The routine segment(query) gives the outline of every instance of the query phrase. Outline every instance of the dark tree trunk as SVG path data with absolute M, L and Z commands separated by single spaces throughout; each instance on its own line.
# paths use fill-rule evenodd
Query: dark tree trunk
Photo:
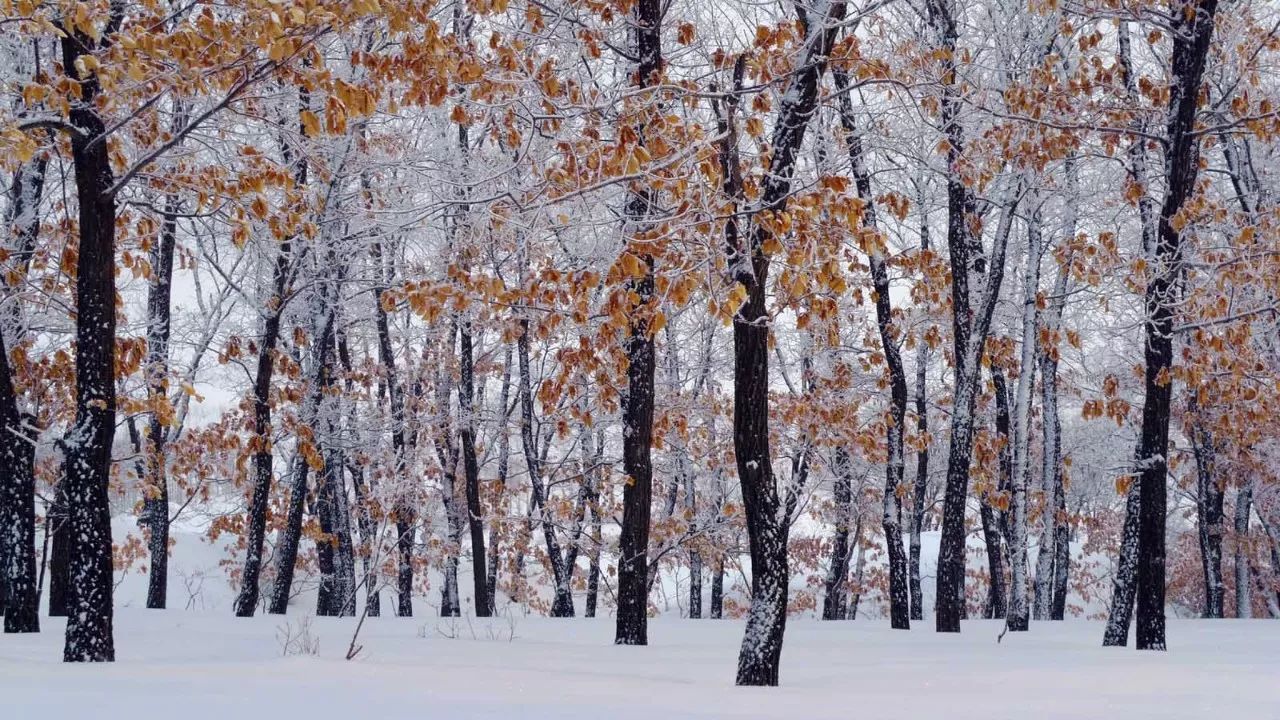
M 654 408 L 655 346 L 654 334 L 650 329 L 654 291 L 654 257 L 644 244 L 655 200 L 655 192 L 638 184 L 628 190 L 625 212 L 628 232 L 633 236 L 624 251 L 636 255 L 643 267 L 643 276 L 628 280 L 628 294 L 635 293 L 637 304 L 629 313 L 626 349 L 629 362 L 627 373 L 627 390 L 623 400 L 623 467 L 626 478 L 623 490 L 623 512 L 619 548 L 615 645 L 646 645 L 649 579 L 648 547 L 652 498 L 652 431 Z M 642 91 L 660 81 L 662 69 L 661 38 L 662 6 L 660 0 L 637 0 L 634 6 L 634 47 L 637 63 L 634 84 Z M 638 143 L 644 145 L 646 126 L 642 119 L 636 126 Z
M 319 520 L 323 537 L 317 543 L 317 553 L 320 560 L 321 578 L 321 592 L 317 600 L 317 616 L 351 617 L 355 615 L 355 592 L 356 586 L 352 537 L 343 479 L 345 460 L 340 452 L 330 450 L 325 453 L 325 467 L 319 474 L 319 481 L 313 511 Z M 326 555 L 328 567 L 326 572 Z
M 471 322 L 463 322 L 460 329 L 460 375 L 459 396 L 460 432 L 465 480 L 465 493 L 472 554 L 474 603 L 477 617 L 489 617 L 491 613 L 486 561 L 483 508 L 481 504 L 479 470 L 475 446 L 475 422 L 474 355 Z
M 375 321 L 378 337 L 379 359 L 383 369 L 392 416 L 393 476 L 397 483 L 403 483 L 407 466 L 405 459 L 405 412 L 403 394 L 398 379 L 387 311 L 380 300 L 390 281 L 390 267 L 379 240 L 371 247 L 371 259 L 375 265 L 374 272 L 379 281 L 375 289 Z M 396 528 L 397 578 L 397 616 L 411 618 L 414 568 L 412 563 L 416 527 L 416 512 L 410 500 L 400 491 L 393 507 L 393 515 Z
M 8 358 L 8 349 L 0 330 L 0 561 L 0 611 L 4 616 L 4 633 L 39 632 L 39 586 L 36 572 L 35 543 L 35 486 L 34 465 L 35 437 L 34 418 L 20 412 Z
M 276 547 L 276 574 L 268 604 L 268 614 L 286 614 L 292 588 L 292 582 L 296 564 L 297 551 L 301 536 L 301 528 L 304 514 L 310 465 L 300 453 L 294 457 L 290 471 L 290 483 L 285 525 L 281 531 Z
M 847 450 L 841 447 L 836 449 L 833 471 L 833 492 L 836 515 L 836 521 L 832 542 L 830 565 L 826 580 L 822 616 L 824 620 L 840 620 L 846 616 L 850 549 L 849 542 L 849 524 L 853 517 L 851 463 Z
M 1142 481 L 1139 471 L 1140 445 L 1135 451 L 1135 472 L 1130 478 L 1132 485 L 1126 493 L 1125 514 L 1121 540 L 1113 583 L 1113 590 L 1103 642 L 1103 646 L 1126 646 L 1134 605 L 1138 544 L 1139 514 L 1139 494 L 1137 486 Z M 1139 206 L 1144 253 L 1149 257 L 1155 252 L 1156 233 L 1153 204 L 1146 195 L 1146 140 L 1136 138 L 1131 142 L 1127 170 L 1131 181 L 1143 191 Z M 1128 97 L 1136 102 L 1137 94 L 1131 58 L 1128 23 L 1120 22 L 1117 29 L 1118 62 L 1125 80 Z M 1144 130 L 1139 119 L 1135 124 L 1135 129 Z
M 895 629 L 910 629 L 910 607 L 908 579 L 908 560 L 903 546 L 901 522 L 901 493 L 904 488 L 904 442 L 905 420 L 908 393 L 905 369 L 898 344 L 897 332 L 893 324 L 890 286 L 883 238 L 876 232 L 868 256 L 874 292 L 878 330 L 889 376 L 890 399 L 886 428 L 887 456 L 882 521 L 889 565 L 889 599 L 891 627 Z M 841 123 L 847 136 L 850 164 L 858 196 L 864 203 L 862 222 L 864 228 L 877 231 L 875 202 L 854 115 L 847 75 L 841 71 L 834 71 L 833 75 L 840 100 Z
M 381 540 L 378 525 L 373 516 L 370 493 L 374 481 L 370 480 L 370 488 L 366 490 L 362 468 L 342 453 L 335 453 L 337 482 L 340 494 L 335 500 L 341 503 L 341 513 L 347 526 L 339 532 L 345 532 L 350 560 L 352 610 L 354 614 L 355 597 L 359 584 L 364 584 L 366 597 L 365 616 L 379 618 L 381 609 L 379 590 L 379 565 Z M 358 583 L 355 579 L 355 563 L 356 545 L 351 536 L 350 522 L 351 508 L 344 489 L 343 476 L 344 471 L 351 475 L 357 527 L 360 538 L 358 553 L 361 559 L 363 579 Z M 337 353 L 340 364 L 345 374 L 344 385 L 348 395 L 354 393 L 354 384 L 351 378 L 353 368 L 346 332 L 338 332 Z M 352 427 L 356 423 L 354 403 L 349 410 Z
M 928 493 L 929 455 L 929 432 L 927 399 L 927 372 L 929 349 L 928 343 L 920 339 L 917 346 L 916 363 L 916 385 L 915 390 L 916 430 L 921 443 L 916 455 L 916 466 L 913 488 L 909 557 L 909 586 L 911 610 L 910 620 L 923 620 L 923 596 L 920 574 L 921 535 L 925 512 L 925 505 Z M 921 212 L 921 253 L 929 251 L 929 231 L 926 212 Z
M 1203 618 L 1224 618 L 1225 594 L 1222 572 L 1222 541 L 1224 530 L 1224 492 L 1215 466 L 1217 453 L 1213 436 L 1206 424 L 1198 415 L 1198 405 L 1193 396 L 1191 414 L 1191 438 L 1196 467 L 1197 490 L 1196 501 L 1198 536 L 1201 555 L 1205 598 Z
M 762 216 L 754 221 L 744 247 L 738 239 L 735 220 L 728 223 L 726 235 L 729 264 L 734 280 L 746 290 L 746 299 L 734 316 L 734 446 L 743 499 L 752 565 L 752 599 L 739 657 L 737 685 L 777 686 L 781 652 L 786 622 L 789 576 L 787 550 L 789 518 L 784 518 L 771 463 L 768 418 L 768 389 L 769 319 L 766 297 L 770 258 L 763 248 L 772 235 Z M 804 31 L 804 45 L 781 102 L 770 146 L 772 153 L 760 196 L 760 214 L 785 210 L 797 158 L 810 120 L 816 108 L 820 81 L 847 9 L 845 2 L 831 2 L 822 16 L 811 17 L 797 5 Z M 737 169 L 725 175 L 736 185 Z M 726 188 L 736 200 L 738 188 Z
M 252 432 L 254 486 L 249 506 L 247 548 L 240 589 L 235 605 L 235 614 L 239 617 L 252 617 L 257 609 L 267 515 L 274 464 L 270 393 L 273 382 L 276 346 L 278 341 L 284 299 L 287 291 L 290 259 L 290 242 L 281 244 L 275 267 L 273 296 L 267 302 L 263 330 L 259 343 L 254 390 L 254 418 Z
M 65 497 L 65 471 L 63 477 L 55 491 L 53 500 L 46 514 L 47 531 L 51 536 L 48 571 L 49 583 L 48 613 L 52 617 L 67 617 L 69 609 L 70 526 Z
M 1139 490 L 1137 485 L 1141 483 L 1141 476 L 1133 476 L 1134 485 L 1128 489 L 1126 496 L 1125 515 L 1108 619 L 1104 635 L 1104 646 L 1126 646 L 1134 605 L 1139 546 Z
M 1164 650 L 1166 646 L 1165 625 L 1165 539 L 1167 462 L 1173 358 L 1172 333 L 1178 283 L 1182 269 L 1182 234 L 1174 219 L 1194 191 L 1198 167 L 1198 135 L 1193 134 L 1199 95 L 1213 29 L 1218 0 L 1193 0 L 1187 9 L 1195 12 L 1174 14 L 1174 33 L 1166 153 L 1166 187 L 1152 272 L 1145 294 L 1145 391 L 1138 461 L 1140 469 L 1136 639 L 1138 649 Z
M 39 579 L 36 574 L 34 445 L 37 433 L 33 418 L 22 414 L 9 363 L 5 331 L 12 328 L 14 342 L 20 342 L 22 329 L 20 305 L 10 297 L 10 310 L 18 321 L 8 328 L 0 327 L 0 474 L 0 614 L 5 615 L 4 628 L 7 633 L 39 632 Z M 47 167 L 47 157 L 42 154 L 20 167 L 15 176 L 10 192 L 5 225 L 13 228 L 16 242 L 11 249 L 19 274 L 25 275 L 38 238 L 40 223 L 39 209 Z
M 508 431 L 510 403 L 511 369 L 512 354 L 510 344 L 506 343 L 504 349 L 503 374 L 499 402 L 499 419 L 500 425 L 496 431 L 499 448 L 495 506 L 500 509 L 492 520 L 489 534 L 487 579 L 490 613 L 497 613 L 497 589 L 499 573 L 499 563 L 498 540 L 500 532 L 505 525 L 505 498 L 510 456 L 510 439 Z M 594 610 L 594 599 L 589 593 L 588 608 Z M 593 557 L 598 571 L 598 543 Z M 598 516 L 594 516 L 598 524 Z
M 990 273 L 980 307 L 973 303 L 971 282 L 983 276 L 980 247 L 975 248 L 968 225 L 975 212 L 975 200 L 959 171 L 964 159 L 964 131 L 959 119 L 961 105 L 956 68 L 957 21 L 949 4 L 943 0 L 926 0 L 928 20 L 937 36 L 942 77 L 941 98 L 941 126 L 947 142 L 948 231 L 947 236 L 952 281 L 953 335 L 955 362 L 955 385 L 937 577 L 936 628 L 938 632 L 959 632 L 963 610 L 965 516 L 974 427 L 973 418 L 981 359 L 995 299 L 1002 279 L 1007 228 L 998 231 Z M 1002 218 L 1002 225 L 1010 220 L 1011 206 Z
M 363 570 L 366 602 L 365 615 L 369 617 L 380 617 L 381 611 L 378 562 L 380 558 L 380 540 L 377 523 L 372 516 L 370 491 L 366 489 L 362 469 L 358 466 L 353 464 L 349 467 L 357 509 L 357 521 L 361 539 L 361 562 Z
M 724 561 L 723 556 L 719 556 L 715 565 L 712 577 L 710 600 L 710 619 L 723 619 L 723 594 L 724 568 Z
M 980 508 L 982 531 L 987 554 L 989 578 L 988 595 L 983 612 L 983 617 L 989 619 L 1000 619 L 1005 617 L 1007 611 L 1006 602 L 1007 595 L 1001 547 L 1001 537 L 990 502 L 984 498 L 981 502 Z
M 309 511 L 318 521 L 322 535 L 316 543 L 318 579 L 316 617 L 334 616 L 338 614 L 337 606 L 336 577 L 334 561 L 334 543 L 329 540 L 333 528 L 331 511 L 323 497 L 323 488 L 328 479 L 329 472 L 327 468 L 319 474 L 320 487 L 316 497 L 311 503 Z
M 597 613 L 598 598 L 601 570 L 601 556 L 603 544 L 602 529 L 602 520 L 600 506 L 600 486 L 597 480 L 589 500 L 589 508 L 591 515 L 590 534 L 592 546 L 589 556 L 590 560 L 587 581 L 587 590 L 585 612 L 585 617 L 595 617 Z M 603 433 L 597 438 L 599 442 L 596 450 L 598 463 L 603 453 Z
M 1042 475 L 1052 479 L 1052 508 L 1055 518 L 1052 542 L 1052 576 L 1049 619 L 1059 621 L 1064 619 L 1065 614 L 1070 557 L 1069 536 L 1070 530 L 1066 502 L 1066 491 L 1061 444 L 1061 423 L 1058 402 L 1059 335 L 1062 315 L 1068 295 L 1070 276 L 1068 268 L 1060 267 L 1054 285 L 1053 294 L 1043 315 L 1041 338 L 1047 338 L 1048 342 L 1040 341 L 1038 355 L 1041 378 L 1042 421 Z M 1079 186 L 1077 167 L 1074 157 L 1068 157 L 1065 170 L 1068 193 L 1074 198 Z M 1076 237 L 1077 215 L 1075 208 L 1070 206 L 1064 235 L 1069 238 Z
M 166 608 L 169 534 L 169 499 L 165 456 L 166 424 L 155 408 L 167 407 L 167 378 L 169 370 L 169 345 L 171 318 L 171 295 L 173 260 L 177 227 L 177 197 L 171 194 L 166 199 L 159 238 L 151 256 L 152 280 L 148 289 L 147 353 L 146 364 L 148 398 L 153 410 L 148 424 L 145 467 L 143 519 L 148 531 L 149 573 L 147 607 L 153 609 Z
M 96 108 L 101 89 L 96 73 L 79 81 L 81 101 L 71 108 L 70 121 L 78 130 L 70 139 L 79 212 L 79 241 L 76 266 L 76 420 L 63 442 L 67 456 L 65 487 L 70 535 L 69 573 L 71 578 L 64 661 L 114 661 L 112 549 L 108 490 L 116 414 L 115 357 L 115 249 L 116 199 L 110 192 L 113 178 L 105 125 Z M 61 41 L 64 68 L 75 68 L 77 60 L 100 49 L 100 43 L 79 32 L 68 32 Z M 122 19 L 123 6 L 114 5 L 105 38 L 112 36 Z
M 847 608 L 846 619 L 851 620 L 856 620 L 864 587 L 863 585 L 866 553 L 866 546 L 862 541 L 862 519 L 860 515 L 856 521 L 852 539 L 856 550 L 856 559 L 854 565 L 852 582 L 853 592 Z
M 284 309 L 289 295 L 294 262 L 293 241 L 287 237 L 278 250 L 273 271 L 272 292 L 264 304 L 263 330 L 259 340 L 254 386 L 252 435 L 253 469 L 254 481 L 248 515 L 247 549 L 240 589 L 235 604 L 235 614 L 239 617 L 251 617 L 255 614 L 259 600 L 263 550 L 265 539 L 267 514 L 274 471 L 274 462 L 271 400 L 270 395 L 274 379 L 275 359 Z M 282 150 L 285 164 L 297 163 L 294 169 L 295 185 L 306 187 L 309 169 L 305 155 L 295 156 L 294 149 L 286 142 Z M 308 99 L 304 93 L 301 104 L 305 107 Z M 300 123 L 305 136 L 305 124 Z
M 520 375 L 518 392 L 521 409 L 521 439 L 531 486 L 531 509 L 538 513 L 552 574 L 554 597 L 551 613 L 552 617 L 573 617 L 575 611 L 571 592 L 569 572 L 564 564 L 564 560 L 546 502 L 545 491 L 541 474 L 541 465 L 533 432 L 533 404 L 529 360 L 530 325 L 526 317 L 520 320 L 521 331 L 517 343 L 517 357 Z
M 1006 544 L 1009 538 L 1008 511 L 997 511 L 992 505 L 992 494 L 990 490 L 980 498 L 984 539 L 991 577 L 986 618 L 1004 618 L 1007 613 L 1008 591 L 1006 587 Z M 999 472 L 997 486 L 994 490 L 1002 497 L 1009 497 L 1012 481 L 1012 453 L 1010 427 L 1009 398 L 1006 378 L 1002 369 L 993 366 L 991 373 L 993 382 L 996 408 L 995 423 L 997 437 L 1002 444 L 999 456 Z
M 276 547 L 276 575 L 268 610 L 272 614 L 286 614 L 291 593 L 308 491 L 308 478 L 311 467 L 304 450 L 308 444 L 311 455 L 322 453 L 315 435 L 299 436 L 291 474 L 290 491 L 285 524 Z M 316 299 L 317 325 L 313 342 L 312 367 L 300 413 L 305 428 L 315 428 L 318 424 L 322 404 L 332 381 L 332 360 L 334 341 L 334 305 L 337 301 L 333 278 L 324 271 L 318 281 L 320 290 Z M 325 263 L 334 268 L 335 260 L 331 250 Z

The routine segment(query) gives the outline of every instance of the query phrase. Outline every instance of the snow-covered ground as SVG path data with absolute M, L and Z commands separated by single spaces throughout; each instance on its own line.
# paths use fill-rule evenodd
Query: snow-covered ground
M 980 718 L 984 719 L 1215 718 L 1274 720 L 1280 717 L 1280 622 L 1171 620 L 1169 653 L 1100 648 L 1101 625 L 1093 622 L 1036 623 L 1031 633 L 995 640 L 1001 625 L 991 621 L 969 621 L 960 635 L 936 635 L 927 624 L 909 632 L 891 632 L 883 621 L 836 622 L 797 620 L 788 624 L 780 689 L 734 688 L 733 679 L 741 622 L 661 618 L 651 621 L 649 647 L 613 647 L 611 619 L 498 619 L 380 618 L 367 621 L 359 641 L 365 648 L 353 662 L 344 660 L 355 619 L 310 619 L 319 654 L 282 656 L 280 636 L 287 620 L 296 634 L 304 614 L 236 620 L 224 612 L 152 611 L 124 607 L 116 619 L 118 663 L 69 666 L 60 663 L 63 624 L 43 617 L 45 633 L 0 637 L 0 717 L 9 719 L 248 720 L 265 717 L 310 720 L 362 718 L 626 719 L 681 718 Z

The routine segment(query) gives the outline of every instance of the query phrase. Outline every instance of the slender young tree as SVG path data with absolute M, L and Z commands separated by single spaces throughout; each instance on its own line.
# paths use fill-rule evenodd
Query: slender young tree
M 950 0 L 927 0 L 926 17 L 935 37 L 941 81 L 939 103 L 941 132 L 946 141 L 947 241 L 951 278 L 954 379 L 953 403 L 937 575 L 936 628 L 938 632 L 959 632 L 964 608 L 964 531 L 974 428 L 974 412 L 981 360 L 1004 273 L 1004 260 L 1012 214 L 1023 191 L 1020 184 L 1005 198 L 988 265 L 982 254 L 980 241 L 972 236 L 970 221 L 978 214 L 975 196 L 962 177 L 961 166 L 965 161 L 965 132 L 960 118 L 963 102 L 957 67 L 958 22 Z
M 901 515 L 901 492 L 904 488 L 904 437 L 908 394 L 905 368 L 898 345 L 897 330 L 894 324 L 889 276 L 886 259 L 887 248 L 877 228 L 875 202 L 852 104 L 848 75 L 842 71 L 834 70 L 833 78 L 840 101 L 840 119 L 847 138 L 849 159 L 857 193 L 863 204 L 862 225 L 873 233 L 868 254 L 873 286 L 878 330 L 889 376 L 889 409 L 885 420 L 887 453 L 886 476 L 883 495 L 882 524 L 889 564 L 889 599 L 891 628 L 910 629 L 910 604 L 908 580 L 908 559 L 902 542 Z

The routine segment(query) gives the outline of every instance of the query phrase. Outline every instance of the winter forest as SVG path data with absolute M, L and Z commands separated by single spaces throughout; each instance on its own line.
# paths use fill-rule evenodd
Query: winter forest
M 881 717 L 1277 717 L 1280 647 L 1280 3 L 1256 0 L 0 0 L 0 705 L 6 717 L 172 717 L 172 700 L 195 697 L 188 718 L 290 714 L 468 717 L 834 717 L 868 710 Z

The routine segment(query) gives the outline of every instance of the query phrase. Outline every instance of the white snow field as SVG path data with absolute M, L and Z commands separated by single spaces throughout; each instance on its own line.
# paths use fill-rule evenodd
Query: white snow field
M 998 621 L 971 621 L 960 635 L 936 635 L 927 621 L 910 632 L 891 631 L 883 620 L 826 623 L 808 618 L 788 623 L 780 688 L 734 688 L 733 679 L 741 622 L 660 618 L 651 621 L 649 647 L 614 647 L 612 619 L 496 619 L 382 618 L 367 620 L 360 641 L 365 649 L 354 662 L 344 658 L 355 619 L 310 619 L 319 654 L 283 656 L 276 633 L 288 620 L 296 631 L 305 613 L 242 619 L 219 613 L 122 608 L 116 622 L 117 663 L 98 665 L 60 664 L 63 622 L 44 618 L 42 634 L 0 637 L 0 717 L 5 720 L 94 718 L 100 720 L 396 719 L 504 718 L 537 720 L 693 718 L 980 718 L 984 719 L 1217 718 L 1274 720 L 1280 717 L 1280 621 L 1171 620 L 1167 654 L 1100 647 L 1100 622 L 1035 623 L 1031 632 L 997 641 Z

